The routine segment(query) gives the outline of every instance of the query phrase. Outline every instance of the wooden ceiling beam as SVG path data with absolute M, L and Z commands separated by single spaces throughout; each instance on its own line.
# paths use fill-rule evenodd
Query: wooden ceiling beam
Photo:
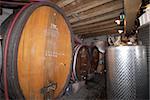
M 85 11 L 78 13 L 79 14 L 84 14 L 84 15 L 95 12 L 96 11 L 108 8 L 109 7 L 113 6 L 117 4 L 122 4 L 123 6 L 123 1 L 121 0 L 114 0 L 109 2 L 108 2 L 104 4 L 98 6 Z
M 75 1 L 71 3 L 63 8 L 65 12 L 69 12 L 74 10 L 75 9 L 80 6 L 84 6 L 83 5 L 88 3 L 92 1 L 90 0 L 75 0 Z M 93 0 L 93 1 L 94 1 L 95 0 Z M 68 17 L 69 17 L 69 16 L 68 15 Z
M 104 32 L 117 30 L 117 28 L 115 27 L 106 29 L 101 30 L 97 30 L 92 32 L 85 32 L 83 33 L 84 32 L 80 33 L 81 35 L 92 34 Z M 76 32 L 75 34 L 77 34 Z
M 64 7 L 69 4 L 75 1 L 76 0 L 60 0 L 60 1 L 56 3 L 59 7 Z
M 115 19 L 111 19 L 103 21 L 90 24 L 82 26 L 76 27 L 73 28 L 73 31 L 84 29 L 91 28 L 99 26 L 111 24 L 115 23 L 115 21 L 114 23 Z
M 125 19 L 125 30 L 124 28 L 125 32 L 129 33 L 128 32 L 132 31 L 133 28 L 135 24 L 135 22 L 137 15 L 138 12 L 142 3 L 142 0 L 124 0 L 124 5 Z
M 115 10 L 122 9 L 123 8 L 123 4 L 122 1 L 118 0 L 117 0 L 115 1 L 114 1 L 107 3 L 104 5 L 97 7 L 95 8 L 97 9 L 92 9 L 92 10 L 87 12 L 87 14 L 83 13 L 77 15 L 77 17 L 74 17 L 71 19 L 70 20 L 71 23 L 77 22 L 85 19 L 93 17 L 107 13 L 111 12 Z M 89 12 L 91 13 L 88 13 Z
M 104 15 L 97 16 L 90 19 L 84 20 L 77 23 L 72 24 L 72 27 L 78 27 L 84 25 L 90 24 L 102 21 L 109 19 L 110 19 L 118 17 L 123 10 L 124 9 L 120 9 L 118 10 L 104 14 Z
M 107 31 L 99 33 L 98 33 L 89 34 L 81 35 L 82 38 L 86 38 L 99 36 L 106 35 L 118 34 L 119 33 L 115 30 L 116 31 Z
M 88 3 L 81 6 L 79 6 L 75 9 L 71 10 L 67 12 L 66 11 L 67 16 L 70 16 L 74 14 L 82 12 L 87 10 L 98 6 L 104 4 L 108 2 L 112 1 L 114 0 L 93 0 L 95 1 L 91 0 L 92 1 Z
M 87 32 L 77 33 L 74 34 L 82 34 L 80 35 L 90 34 L 91 32 L 91 34 L 104 32 L 107 31 L 112 31 L 116 30 L 116 32 L 119 28 L 120 30 L 120 27 L 110 27 L 112 28 L 102 29 L 93 31 L 89 32 L 91 31 Z
M 87 32 L 91 32 L 96 30 L 105 29 L 113 27 L 117 27 L 117 25 L 115 23 L 113 24 L 103 26 L 99 26 L 92 28 L 85 29 L 81 30 L 73 31 L 76 33 Z

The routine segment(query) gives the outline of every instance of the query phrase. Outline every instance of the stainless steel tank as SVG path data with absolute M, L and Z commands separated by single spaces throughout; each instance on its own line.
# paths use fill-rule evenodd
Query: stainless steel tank
M 107 73 L 107 93 L 108 99 L 126 99 L 130 100 L 139 99 L 148 99 L 148 74 L 147 63 L 145 47 L 143 46 L 122 46 L 118 47 L 109 47 L 106 52 Z
M 149 71 L 149 85 L 150 83 L 150 22 L 148 23 L 143 25 L 138 28 L 138 42 L 145 46 L 146 46 L 147 56 L 147 60 Z M 149 99 L 150 97 L 150 84 L 149 86 Z

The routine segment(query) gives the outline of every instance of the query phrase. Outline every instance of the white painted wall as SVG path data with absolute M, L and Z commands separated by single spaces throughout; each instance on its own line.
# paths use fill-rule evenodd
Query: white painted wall
M 83 42 L 84 44 L 91 45 L 92 42 L 96 43 L 98 41 L 107 41 L 107 35 L 101 35 L 103 36 L 92 37 L 84 39 Z

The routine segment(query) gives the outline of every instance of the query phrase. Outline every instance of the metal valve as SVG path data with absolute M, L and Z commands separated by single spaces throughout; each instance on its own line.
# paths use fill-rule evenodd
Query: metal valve
M 51 100 L 49 99 L 53 98 L 53 94 L 57 87 L 57 86 L 56 82 L 51 82 L 47 85 L 49 86 L 44 87 L 41 89 L 41 93 L 44 94 L 44 98 L 47 100 Z

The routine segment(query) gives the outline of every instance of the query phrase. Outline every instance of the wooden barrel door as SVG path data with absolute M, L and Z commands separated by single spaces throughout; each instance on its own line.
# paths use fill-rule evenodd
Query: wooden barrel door
M 7 53 L 8 53 L 7 63 L 7 72 L 9 92 L 9 96 L 13 99 L 18 99 L 23 98 L 29 100 L 40 100 L 50 98 L 55 98 L 60 96 L 64 91 L 69 80 L 70 76 L 71 69 L 72 53 L 71 31 L 68 22 L 64 16 L 63 12 L 55 5 L 49 2 L 39 2 L 31 4 L 20 14 L 13 27 L 9 41 Z
M 90 68 L 90 64 L 89 53 L 88 47 L 83 45 L 78 45 L 73 49 L 75 49 L 74 52 L 73 68 L 73 74 L 76 80 L 79 81 L 86 80 L 88 72 Z

